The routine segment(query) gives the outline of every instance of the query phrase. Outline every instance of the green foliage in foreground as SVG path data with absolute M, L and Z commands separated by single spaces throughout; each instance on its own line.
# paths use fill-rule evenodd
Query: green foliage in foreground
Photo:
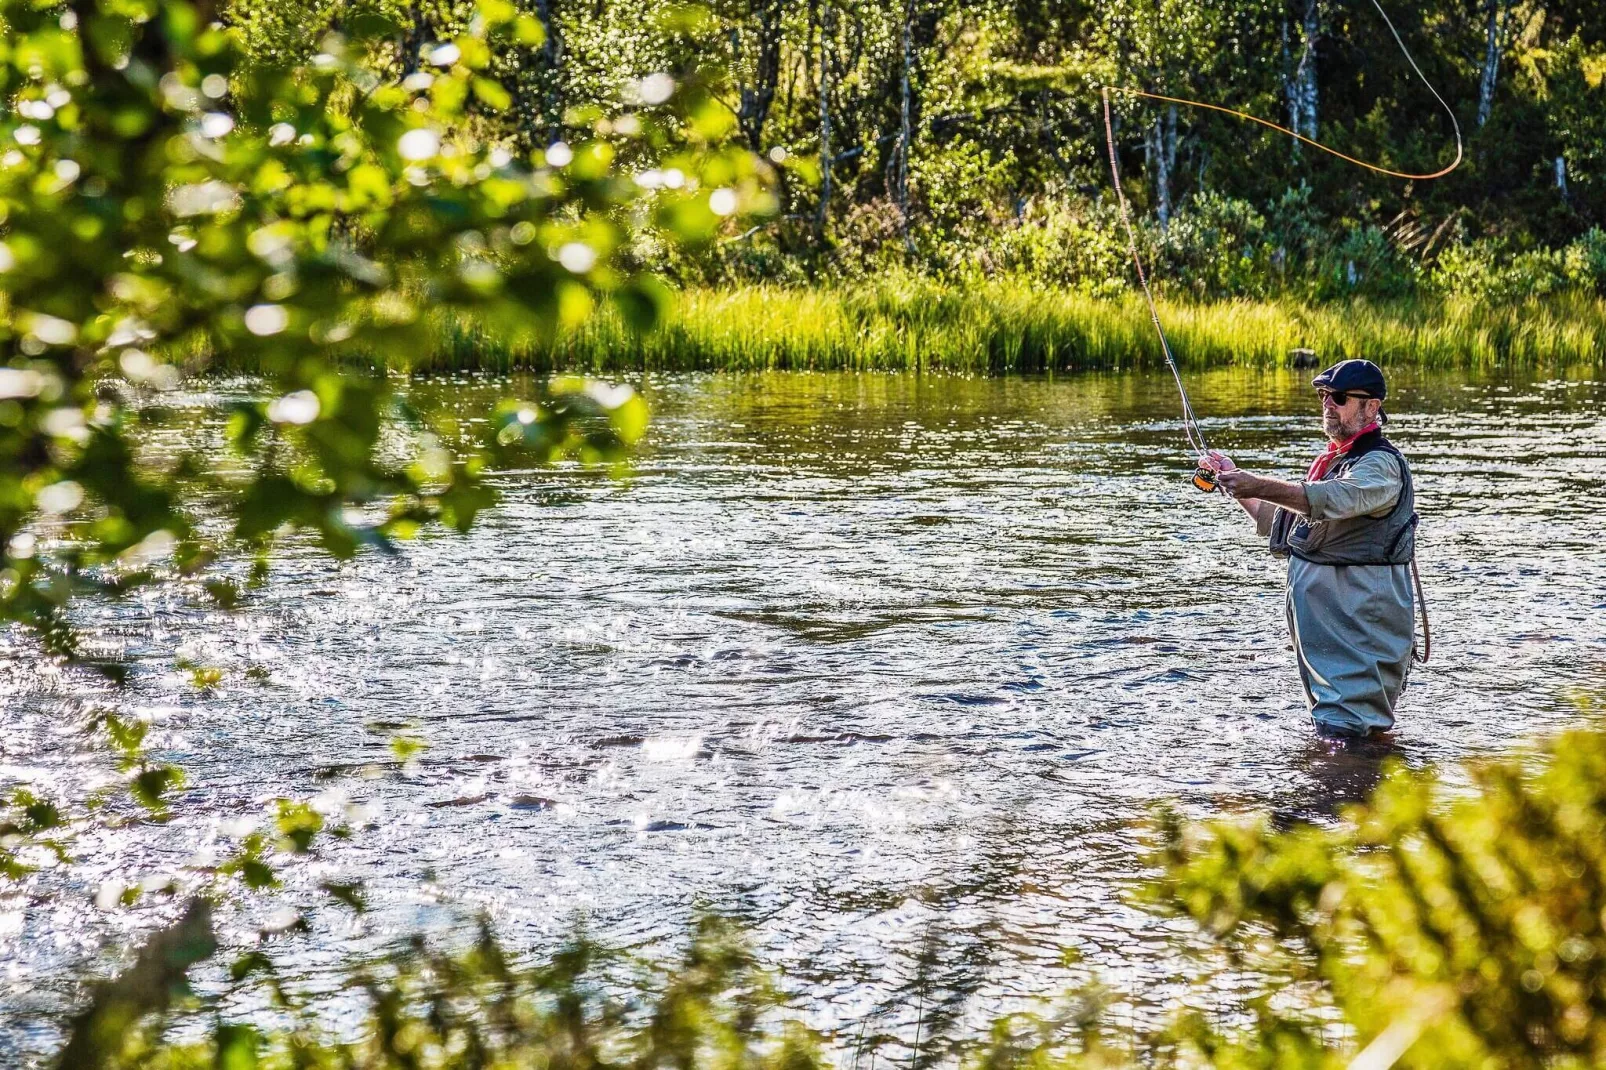
M 1405 1066 L 1600 1066 L 1606 1059 L 1606 734 L 1565 735 L 1547 749 L 1542 765 L 1505 760 L 1472 767 L 1470 795 L 1446 789 L 1430 775 L 1395 773 L 1336 830 L 1272 831 L 1265 821 L 1170 830 L 1167 892 L 1172 901 L 1218 936 L 1234 955 L 1293 981 L 1319 982 L 1322 1003 L 1331 1002 L 1359 1037 L 1389 1054 L 1372 1065 L 1390 1065 L 1396 1052 Z
M 476 131 L 476 115 L 502 106 L 505 93 L 487 71 L 494 50 L 541 41 L 541 23 L 503 0 L 486 0 L 449 41 L 434 42 L 429 69 L 401 79 L 382 62 L 394 25 L 380 17 L 355 18 L 291 60 L 250 60 L 240 28 L 210 21 L 211 4 L 97 0 L 48 5 L 6 0 L 0 3 L 0 140 L 13 147 L 0 155 L 0 621 L 29 625 L 54 656 L 82 656 L 67 609 L 75 593 L 124 591 L 159 574 L 196 576 L 221 557 L 265 553 L 282 533 L 306 529 L 340 557 L 438 523 L 461 530 L 494 498 L 480 472 L 500 460 L 607 459 L 641 435 L 646 411 L 628 391 L 575 383 L 547 398 L 514 399 L 493 414 L 484 435 L 419 420 L 383 376 L 340 359 L 356 353 L 404 352 L 428 342 L 427 311 L 464 311 L 504 339 L 578 326 L 598 305 L 642 328 L 654 319 L 663 291 L 626 249 L 643 229 L 667 244 L 699 240 L 758 191 L 752 155 L 723 147 L 700 124 L 695 85 L 683 115 L 665 92 L 606 141 L 587 138 L 522 157 Z M 218 411 L 219 449 L 150 461 L 144 451 L 170 424 L 164 396 L 213 356 L 250 361 L 265 396 Z M 620 170 L 625 163 L 673 165 L 686 179 L 679 191 L 647 192 Z
M 699 927 L 685 956 L 659 979 L 644 978 L 634 993 L 610 993 L 602 977 L 613 956 L 582 938 L 538 969 L 517 968 L 486 930 L 466 953 L 446 956 L 415 942 L 388 961 L 352 974 L 349 985 L 366 1002 L 366 1016 L 354 1039 L 335 1040 L 326 1018 L 310 1012 L 278 985 L 267 957 L 251 952 L 235 961 L 230 973 L 239 983 L 261 985 L 278 1014 L 298 1024 L 278 1030 L 213 1020 L 206 1041 L 174 1044 L 161 1039 L 159 1027 L 182 999 L 182 978 L 187 967 L 212 952 L 207 907 L 196 904 L 180 922 L 156 938 L 129 972 L 101 992 L 98 1001 L 75 1021 L 73 1034 L 58 1060 L 63 1067 L 237 1068 L 290 1066 L 313 1068 L 484 1068 L 543 1067 L 555 1070 L 705 1066 L 722 1070 L 806 1070 L 819 1064 L 817 1038 L 799 1025 L 764 1020 L 781 1001 L 732 929 L 711 919 Z
M 118 681 L 125 671 L 115 639 L 97 648 L 74 628 L 73 600 L 165 581 L 184 598 L 231 608 L 265 578 L 275 542 L 302 531 L 338 557 L 387 548 L 431 525 L 463 532 L 496 497 L 484 473 L 511 464 L 614 461 L 645 431 L 646 404 L 629 389 L 569 378 L 500 403 L 483 419 L 418 414 L 385 372 L 354 359 L 428 344 L 430 313 L 464 313 L 505 341 L 575 327 L 599 307 L 643 329 L 656 317 L 664 291 L 629 248 L 646 233 L 661 247 L 706 240 L 725 218 L 762 199 L 762 164 L 724 141 L 695 71 L 673 80 L 606 127 L 527 153 L 485 131 L 484 116 L 509 104 L 490 67 L 496 51 L 541 44 L 542 23 L 506 0 L 459 4 L 460 23 L 416 43 L 429 59 L 406 76 L 386 63 L 396 24 L 377 9 L 356 10 L 284 55 L 264 55 L 208 0 L 71 0 L 65 3 L 0 0 L 0 427 L 0 626 L 29 628 L 45 656 L 93 665 Z M 107 819 L 109 794 L 48 799 L 5 773 L 0 786 L 14 814 L 0 820 L 0 880 L 12 881 L 71 850 L 74 831 Z M 116 753 L 120 785 L 145 816 L 168 817 L 184 775 L 146 748 L 147 722 L 87 708 L 81 720 Z M 183 383 L 214 358 L 249 362 L 257 378 L 252 398 L 173 400 Z M 272 885 L 263 837 L 250 836 L 217 877 Z M 305 852 L 319 828 L 293 799 L 283 801 L 277 825 L 290 852 Z M 648 165 L 675 171 L 674 188 L 648 189 L 629 174 Z M 177 661 L 202 691 L 218 684 L 217 670 Z M 162 447 L 175 430 L 186 436 L 183 450 Z
M 1245 1024 L 1225 1031 L 1199 1017 L 1183 1017 L 1160 1032 L 1135 1037 L 1091 1022 L 1082 1008 L 1057 1017 L 1000 1020 L 986 1036 L 930 1038 L 964 1067 L 989 1070 L 1147 1066 L 1188 1067 L 1585 1067 L 1606 1061 L 1606 732 L 1563 736 L 1538 762 L 1504 761 L 1472 769 L 1472 791 L 1448 790 L 1432 776 L 1398 771 L 1336 827 L 1276 831 L 1263 819 L 1186 826 L 1163 820 L 1165 874 L 1153 893 L 1214 935 L 1228 967 L 1258 970 L 1281 992 L 1245 1007 L 1221 1008 Z M 129 974 L 105 987 L 75 1023 L 62 1066 L 133 1068 L 288 1066 L 481 1070 L 487 1068 L 801 1070 L 829 1063 L 832 1043 L 788 1018 L 774 985 L 724 926 L 705 921 L 684 959 L 631 993 L 601 984 L 597 948 L 582 942 L 535 969 L 515 967 L 486 933 L 466 955 L 442 956 L 414 943 L 385 963 L 353 972 L 348 991 L 366 1006 L 360 1027 L 333 1034 L 335 1014 L 284 994 L 260 950 L 239 959 L 232 972 L 237 985 L 261 984 L 293 1026 L 230 1022 L 181 993 L 186 969 L 213 951 L 206 907 L 198 903 L 177 926 L 153 940 Z M 176 1021 L 201 1029 L 206 1039 L 165 1040 Z
M 851 289 L 811 290 L 761 286 L 685 292 L 659 329 L 644 336 L 616 317 L 601 316 L 551 342 L 509 347 L 464 318 L 444 322 L 432 351 L 415 357 L 397 356 L 391 365 L 413 371 L 513 368 L 611 370 L 640 367 L 674 370 L 838 369 L 988 373 L 1111 369 L 1158 363 L 1161 354 L 1142 298 L 1107 299 L 1022 284 L 985 283 L 969 289 L 902 277 Z M 1452 367 L 1507 365 L 1548 366 L 1598 363 L 1606 349 L 1606 299 L 1560 294 L 1548 299 L 1495 305 L 1469 298 L 1307 304 L 1296 300 L 1246 300 L 1209 303 L 1163 302 L 1160 313 L 1176 354 L 1184 363 L 1275 365 L 1287 360 L 1293 347 L 1309 347 L 1327 361 L 1362 355 L 1389 365 Z

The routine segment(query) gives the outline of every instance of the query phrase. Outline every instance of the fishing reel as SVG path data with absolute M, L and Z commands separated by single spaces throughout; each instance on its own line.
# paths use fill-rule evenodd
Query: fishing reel
M 1192 477 L 1192 483 L 1199 491 L 1209 493 L 1219 490 L 1219 481 L 1217 477 L 1217 473 L 1213 470 L 1200 466 L 1196 470 Z

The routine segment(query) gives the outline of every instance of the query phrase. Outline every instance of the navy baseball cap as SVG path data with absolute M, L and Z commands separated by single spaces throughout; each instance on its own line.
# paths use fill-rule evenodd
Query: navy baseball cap
M 1312 380 L 1312 387 L 1324 388 L 1337 392 L 1360 392 L 1381 400 L 1386 398 L 1386 383 L 1381 369 L 1371 361 L 1363 359 L 1349 359 L 1340 362 L 1322 372 Z

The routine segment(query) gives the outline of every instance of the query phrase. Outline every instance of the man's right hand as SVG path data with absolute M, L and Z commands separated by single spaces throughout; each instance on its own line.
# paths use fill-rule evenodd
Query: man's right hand
M 1237 466 L 1229 456 L 1218 450 L 1207 450 L 1201 461 L 1201 466 L 1216 472 L 1229 472 L 1235 470 Z

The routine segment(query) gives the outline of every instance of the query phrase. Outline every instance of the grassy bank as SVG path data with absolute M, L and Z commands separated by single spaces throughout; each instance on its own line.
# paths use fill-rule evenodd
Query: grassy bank
M 1005 282 L 964 289 L 924 281 L 895 281 L 855 289 L 803 290 L 761 286 L 681 293 L 663 327 L 643 337 L 631 333 L 616 317 L 605 315 L 552 343 L 509 347 L 462 320 L 443 323 L 436 352 L 391 361 L 412 371 L 551 369 L 606 371 L 643 367 L 668 370 L 836 369 L 1000 373 L 1113 369 L 1157 362 L 1160 354 L 1146 307 L 1136 295 L 1111 300 Z M 1323 361 L 1364 354 L 1387 364 L 1438 367 L 1596 363 L 1606 351 L 1606 301 L 1593 297 L 1563 296 L 1503 305 L 1462 299 L 1306 304 L 1291 299 L 1161 304 L 1161 317 L 1178 358 L 1188 365 L 1279 364 L 1297 347 L 1313 348 Z

